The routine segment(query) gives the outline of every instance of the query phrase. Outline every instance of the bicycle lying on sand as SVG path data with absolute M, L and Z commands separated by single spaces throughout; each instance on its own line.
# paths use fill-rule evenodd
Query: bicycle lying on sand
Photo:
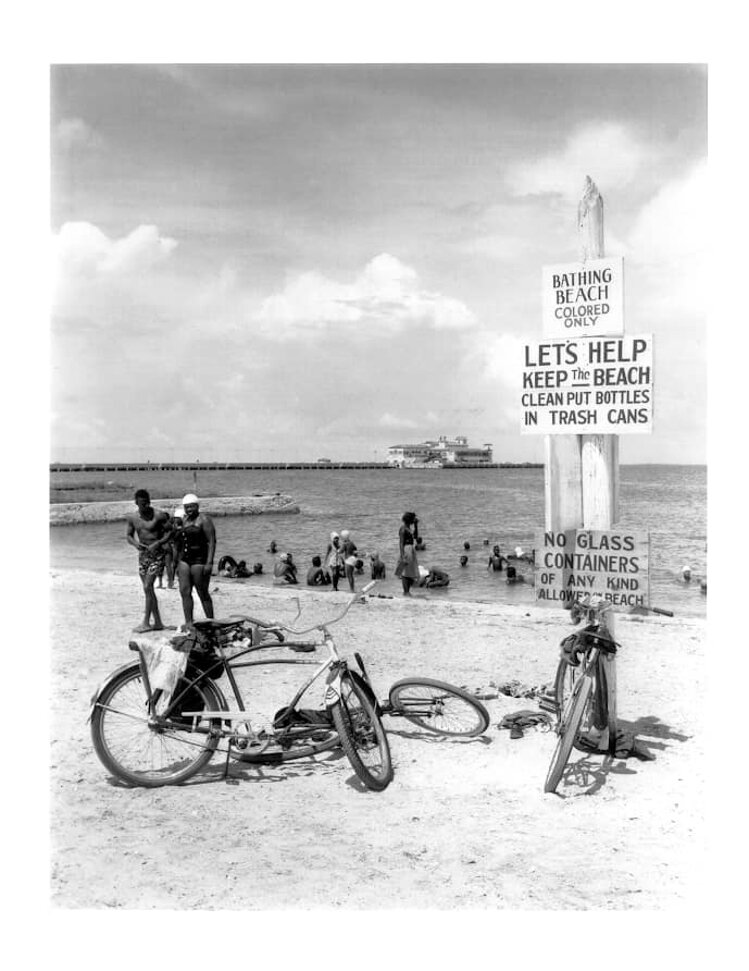
M 150 687 L 147 665 L 137 642 L 130 643 L 140 659 L 118 669 L 94 692 L 90 714 L 92 740 L 99 759 L 114 776 L 130 785 L 150 787 L 184 783 L 209 763 L 221 741 L 226 741 L 226 772 L 230 758 L 256 765 L 276 764 L 312 756 L 341 745 L 359 779 L 371 790 L 384 790 L 393 777 L 391 754 L 381 715 L 404 717 L 420 729 L 442 735 L 475 736 L 487 729 L 490 717 L 479 701 L 463 689 L 427 678 L 406 678 L 392 685 L 387 702 L 378 701 L 359 654 L 354 654 L 360 671 L 352 670 L 340 655 L 328 628 L 343 618 L 355 602 L 376 585 L 373 581 L 352 596 L 340 614 L 303 630 L 242 615 L 194 623 L 194 643 L 183 675 L 169 696 Z M 274 664 L 315 665 L 316 670 L 267 724 L 259 728 L 247 710 L 235 673 L 239 669 Z M 324 709 L 303 709 L 299 705 L 308 690 L 325 675 Z M 232 710 L 216 680 L 226 675 L 237 707 Z M 328 655 L 323 661 L 287 655 L 313 652 L 324 646 Z M 288 640 L 315 632 L 321 635 L 321 641 Z
M 560 659 L 555 678 L 552 698 L 540 701 L 542 708 L 555 714 L 557 741 L 545 782 L 544 792 L 554 792 L 562 778 L 573 747 L 585 735 L 597 736 L 608 730 L 609 747 L 612 752 L 616 746 L 617 730 L 616 719 L 610 708 L 605 658 L 615 655 L 619 646 L 614 640 L 607 626 L 606 615 L 612 607 L 611 602 L 586 597 L 573 604 L 571 615 L 573 622 L 585 621 L 584 627 L 563 639 L 560 645 Z M 672 612 L 664 609 L 640 607 L 641 611 L 673 616 Z

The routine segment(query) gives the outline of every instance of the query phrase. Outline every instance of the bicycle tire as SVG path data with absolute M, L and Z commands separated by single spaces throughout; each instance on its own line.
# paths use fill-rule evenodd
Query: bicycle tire
M 389 699 L 393 714 L 402 716 L 419 727 L 431 733 L 449 736 L 474 737 L 486 731 L 490 722 L 490 715 L 480 701 L 464 689 L 430 678 L 407 678 L 397 682 L 390 688 Z
M 367 695 L 348 673 L 341 675 L 341 698 L 331 706 L 331 711 L 341 744 L 356 774 L 366 787 L 375 791 L 382 791 L 388 786 L 393 776 L 391 755 L 386 733 L 379 715 Z
M 576 684 L 582 675 L 582 667 L 576 667 L 568 663 L 564 660 L 560 660 L 558 666 L 554 682 L 554 696 L 557 708 L 557 718 L 559 723 Z
M 202 769 L 212 758 L 218 743 L 218 734 L 192 732 L 188 727 L 167 727 L 159 730 L 148 725 L 147 700 L 141 674 L 140 665 L 136 662 L 113 676 L 100 691 L 91 719 L 91 736 L 97 756 L 111 774 L 128 785 L 152 788 L 183 783 Z M 204 678 L 191 689 L 187 710 L 195 710 L 196 703 L 213 711 L 221 709 L 220 694 L 210 679 Z M 206 728 L 221 729 L 221 719 L 211 719 Z M 179 684 L 174 696 L 181 690 Z
M 293 742 L 285 747 L 281 740 L 271 742 L 269 746 L 260 753 L 255 754 L 237 749 L 233 747 L 231 751 L 231 758 L 244 763 L 263 765 L 272 765 L 309 757 L 326 752 L 340 746 L 340 738 L 338 732 L 333 729 L 326 730 L 321 728 L 319 741 L 307 741 L 297 744 Z
M 593 686 L 591 677 L 586 673 L 577 683 L 567 704 L 566 711 L 562 714 L 557 743 L 552 757 L 544 787 L 544 791 L 548 793 L 555 792 L 563 773 L 579 731 L 580 726 L 588 704 Z

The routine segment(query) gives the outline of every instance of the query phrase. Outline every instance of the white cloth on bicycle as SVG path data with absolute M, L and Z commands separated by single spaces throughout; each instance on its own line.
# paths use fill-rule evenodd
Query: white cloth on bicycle
M 151 690 L 161 689 L 167 697 L 170 697 L 177 683 L 184 673 L 186 668 L 189 652 L 176 649 L 173 641 L 177 640 L 174 636 L 165 632 L 154 632 L 133 639 L 144 659 L 148 675 Z M 181 636 L 179 641 L 183 642 L 185 637 Z

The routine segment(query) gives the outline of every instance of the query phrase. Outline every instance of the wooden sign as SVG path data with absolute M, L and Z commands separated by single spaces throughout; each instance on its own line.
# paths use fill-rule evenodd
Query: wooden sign
M 614 530 L 614 531 L 580 530 L 552 531 L 538 532 L 535 538 L 535 579 L 536 599 L 561 606 L 587 595 L 600 596 L 612 603 L 614 607 L 628 608 L 649 605 L 649 533 L 641 531 Z
M 547 336 L 563 336 L 570 338 L 581 336 L 612 335 L 624 333 L 623 260 L 620 256 L 570 263 L 549 265 L 542 267 L 543 334 Z
M 525 345 L 521 398 L 521 434 L 601 434 L 648 433 L 652 431 L 653 377 L 652 335 L 628 335 L 619 337 L 601 337 L 573 340 L 549 340 Z

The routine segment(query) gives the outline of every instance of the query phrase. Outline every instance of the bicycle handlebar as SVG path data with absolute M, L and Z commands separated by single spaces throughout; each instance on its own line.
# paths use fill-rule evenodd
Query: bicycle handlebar
M 573 602 L 573 610 L 576 609 L 578 613 L 586 613 L 600 616 L 609 610 L 613 608 L 613 604 L 603 598 L 587 595 Z M 647 606 L 642 605 L 635 608 L 636 610 L 672 617 L 674 616 L 674 612 L 663 608 Z
M 253 618 L 246 618 L 252 620 L 252 622 L 266 630 L 282 630 L 298 636 L 322 629 L 341 620 L 348 612 L 355 602 L 370 590 L 377 584 L 377 580 L 372 580 L 364 586 L 361 591 L 355 592 L 350 598 L 342 612 L 333 618 L 319 622 L 309 628 L 303 629 L 298 629 L 291 627 L 284 623 L 280 622 L 263 622 Z M 298 618 L 301 614 L 301 610 L 297 615 Z

